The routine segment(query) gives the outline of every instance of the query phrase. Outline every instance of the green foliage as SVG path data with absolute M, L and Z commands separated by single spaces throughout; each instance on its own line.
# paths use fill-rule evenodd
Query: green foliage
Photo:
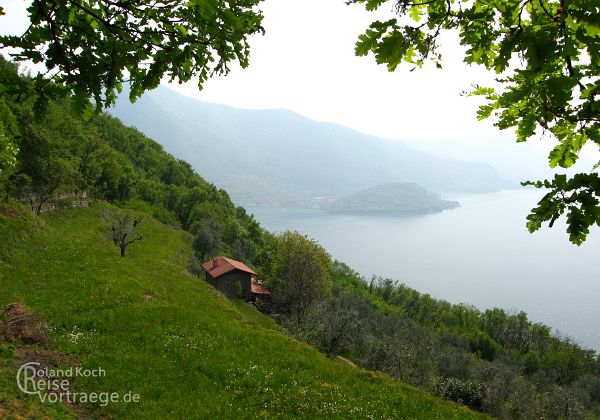
M 70 112 L 70 101 L 50 101 L 42 121 L 34 119 L 33 97 L 17 96 L 0 84 L 0 95 L 13 113 L 20 134 L 18 168 L 8 182 L 12 196 L 19 198 L 28 189 L 42 191 L 51 179 L 60 181 L 55 191 L 71 192 L 82 187 L 95 197 L 161 217 L 169 228 L 148 217 L 141 226 L 149 239 L 133 246 L 128 257 L 115 264 L 113 246 L 104 239 L 96 208 L 57 211 L 39 218 L 9 200 L 0 214 L 0 235 L 7 246 L 0 247 L 0 279 L 10 279 L 0 287 L 0 303 L 21 300 L 42 313 L 54 327 L 58 349 L 81 357 L 85 365 L 109 365 L 115 377 L 98 382 L 82 380 L 77 389 L 131 389 L 134 384 L 148 398 L 142 406 L 112 407 L 106 417 L 183 416 L 216 413 L 284 416 L 323 415 L 324 403 L 335 400 L 337 405 L 324 414 L 390 417 L 441 417 L 469 415 L 443 408 L 410 387 L 409 395 L 386 377 L 350 369 L 344 361 L 343 368 L 274 330 L 271 322 L 246 306 L 221 300 L 212 288 L 187 276 L 182 268 L 190 261 L 197 275 L 199 260 L 187 260 L 194 237 L 177 229 L 176 224 L 193 233 L 210 219 L 221 226 L 222 245 L 219 252 L 239 252 L 244 243 L 252 249 L 250 261 L 271 282 L 286 327 L 331 356 L 342 355 L 367 368 L 383 371 L 410 383 L 433 391 L 440 378 L 467 381 L 483 389 L 482 410 L 498 415 L 513 412 L 517 404 L 527 404 L 533 416 L 555 417 L 564 412 L 562 404 L 591 410 L 598 407 L 593 379 L 600 375 L 600 361 L 594 353 L 551 335 L 549 327 L 529 322 L 525 314 L 509 315 L 500 310 L 481 312 L 472 307 L 441 302 L 388 279 L 374 278 L 369 284 L 347 266 L 332 260 L 318 244 L 299 234 L 289 232 L 274 238 L 240 207 L 235 207 L 226 193 L 203 180 L 186 164 L 166 154 L 159 145 L 113 118 L 99 114 L 86 123 Z M 216 390 L 217 396 L 208 403 L 187 396 Z M 74 330 L 88 337 L 79 344 L 68 340 Z M 250 363 L 260 368 L 258 377 L 239 367 Z M 0 78 L 8 80 L 15 67 L 0 67 Z M 556 400 L 539 397 L 549 388 Z M 522 389 L 528 392 L 522 398 L 510 397 Z M 169 363 L 164 363 L 164 348 L 169 348 Z M 377 393 L 378 399 L 366 401 L 364 396 Z M 183 407 L 175 402 L 184 399 L 192 403 Z M 346 373 L 328 373 L 331 366 Z M 390 383 L 390 392 L 381 389 L 384 383 Z M 332 293 L 332 281 L 341 286 Z
M 16 120 L 6 103 L 0 98 L 0 198 L 4 193 L 6 183 L 9 177 L 13 173 L 17 166 L 17 155 L 19 150 L 14 141 L 16 136 L 18 135 L 18 130 Z
M 218 251 L 221 246 L 221 229 L 219 224 L 215 221 L 211 219 L 206 219 L 201 222 L 192 245 L 198 256 L 203 261 L 205 257 Z
M 66 99 L 49 101 L 45 112 L 39 120 L 34 117 L 35 96 L 11 91 L 12 87 L 2 84 L 27 79 L 17 75 L 16 68 L 0 57 L 0 103 L 6 104 L 7 112 L 3 112 L 0 121 L 5 121 L 12 133 L 20 133 L 14 142 L 20 148 L 16 167 L 6 182 L 6 189 L 11 197 L 28 201 L 32 209 L 37 211 L 47 202 L 56 201 L 56 196 L 65 193 L 70 194 L 85 190 L 91 198 L 116 203 L 126 203 L 129 208 L 143 211 L 172 226 L 180 226 L 194 234 L 209 219 L 220 226 L 221 242 L 212 247 L 212 252 L 231 250 L 250 258 L 250 263 L 259 262 L 268 266 L 273 256 L 268 253 L 273 239 L 244 209 L 235 207 L 226 192 L 208 183 L 192 170 L 190 165 L 165 153 L 161 146 L 133 128 L 124 127 L 118 120 L 103 114 L 96 115 L 86 122 L 70 111 L 70 101 Z
M 50 349 L 68 355 L 71 362 L 85 369 L 103 368 L 107 375 L 100 377 L 76 377 L 72 383 L 77 392 L 118 392 L 122 395 L 130 391 L 140 394 L 140 403 L 89 404 L 76 414 L 92 418 L 293 418 L 348 418 L 484 418 L 462 406 L 446 402 L 380 373 L 355 368 L 344 362 L 329 359 L 314 349 L 282 333 L 274 322 L 245 303 L 226 300 L 210 286 L 185 273 L 184 268 L 192 237 L 189 233 L 163 225 L 148 215 L 143 224 L 145 236 L 153 239 L 139 242 L 115 265 L 114 246 L 103 238 L 97 206 L 87 209 L 69 209 L 36 216 L 20 205 L 21 219 L 6 219 L 0 211 L 0 235 L 7 246 L 0 246 L 0 307 L 19 300 L 43 317 L 52 328 L 54 341 Z M 24 396 L 15 383 L 17 361 L 10 350 L 0 343 L 0 408 L 2 415 L 29 418 L 75 418 L 74 407 L 40 403 L 36 396 Z
M 156 87 L 164 76 L 184 83 L 196 75 L 199 79 L 199 88 L 211 75 L 228 73 L 230 64 L 237 61 L 243 68 L 249 64 L 248 36 L 262 32 L 262 15 L 257 8 L 260 0 L 238 0 L 226 2 L 222 0 L 196 0 L 192 1 L 166 0 L 159 5 L 140 0 L 124 2 L 100 2 L 85 0 L 48 2 L 36 0 L 29 5 L 30 25 L 22 36 L 0 36 L 1 48 L 14 48 L 13 58 L 17 61 L 31 61 L 44 64 L 51 77 L 41 74 L 15 88 L 37 94 L 36 110 L 43 109 L 51 97 L 68 92 L 75 96 L 72 105 L 85 120 L 89 119 L 93 113 L 92 98 L 98 110 L 114 103 L 116 90 L 120 92 L 127 81 L 131 85 L 130 96 L 132 102 L 146 90 Z
M 373 22 L 356 44 L 356 55 L 373 53 L 378 63 L 386 64 L 391 72 L 403 61 L 420 68 L 429 59 L 441 68 L 442 57 L 438 50 L 441 34 L 447 31 L 458 31 L 461 44 L 467 47 L 464 59 L 466 63 L 480 65 L 498 74 L 501 90 L 477 86 L 470 94 L 483 96 L 488 101 L 479 108 L 478 119 L 484 119 L 493 116 L 499 129 L 515 128 L 518 143 L 537 135 L 550 134 L 559 142 L 549 155 L 549 166 L 568 168 L 575 164 L 584 145 L 590 141 L 600 147 L 600 101 L 600 10 L 594 0 L 577 0 L 566 2 L 562 0 L 495 0 L 491 1 L 441 0 L 414 2 L 403 0 L 349 0 L 348 3 L 361 3 L 370 11 L 391 2 L 400 18 Z M 545 181 L 552 197 L 545 196 L 529 217 L 528 229 L 533 232 L 548 220 L 551 224 L 564 213 L 564 208 L 568 206 L 567 225 L 571 241 L 579 246 L 584 241 L 592 224 L 600 225 L 598 217 L 600 209 L 597 197 L 597 175 L 594 168 L 587 174 L 582 174 L 561 183 Z M 579 198 L 577 190 L 583 190 L 586 198 Z
M 495 358 L 500 349 L 500 347 L 496 341 L 490 337 L 487 333 L 477 330 L 467 335 L 469 339 L 469 350 L 473 353 L 482 358 L 486 360 L 491 361 Z
M 437 383 L 437 393 L 444 398 L 461 403 L 475 409 L 481 409 L 483 405 L 484 395 L 484 391 L 482 385 L 476 382 L 469 380 L 463 380 L 455 378 L 448 378 Z
M 525 182 L 524 185 L 532 185 L 538 188 L 545 188 L 550 190 L 542 199 L 527 218 L 528 220 L 527 226 L 530 232 L 540 229 L 543 223 L 548 222 L 551 227 L 558 218 L 566 212 L 568 225 L 567 229 L 571 242 L 581 246 L 589 233 L 589 228 L 594 225 L 600 226 L 600 176 L 596 173 L 585 174 L 581 173 L 569 178 L 565 175 L 555 175 L 554 179 L 550 181 Z
M 283 321 L 285 328 L 329 354 L 346 356 L 363 367 L 384 371 L 409 383 L 499 417 L 507 418 L 560 417 L 567 411 L 576 416 L 591 415 L 600 409 L 596 381 L 600 379 L 600 357 L 593 351 L 584 349 L 566 339 L 551 335 L 549 327 L 529 321 L 525 313 L 509 314 L 498 308 L 482 311 L 466 305 L 454 305 L 431 298 L 392 280 L 374 277 L 369 283 L 342 263 L 334 262 L 331 273 L 335 291 L 332 301 L 312 306 L 305 322 Z M 341 333 L 340 324 L 346 329 Z
M 242 238 L 236 237 L 233 241 L 231 248 L 231 253 L 233 258 L 239 261 L 246 261 L 252 254 L 252 244 L 248 241 Z
M 295 314 L 301 318 L 312 304 L 330 295 L 332 285 L 329 274 L 330 257 L 318 243 L 296 232 L 286 231 L 277 238 L 278 244 L 275 262 L 270 286 L 272 287 L 273 295 L 278 310 Z
M 538 372 L 541 368 L 541 360 L 539 354 L 535 351 L 528 351 L 523 357 L 521 361 L 521 368 L 522 372 L 526 375 L 530 375 Z

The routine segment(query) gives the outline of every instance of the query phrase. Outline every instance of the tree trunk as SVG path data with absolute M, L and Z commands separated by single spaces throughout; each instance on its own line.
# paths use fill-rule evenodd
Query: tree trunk
M 41 212 L 44 202 L 47 200 L 43 200 L 45 201 L 40 202 L 36 209 L 36 215 L 40 215 L 41 213 Z
M 121 244 L 120 247 L 120 253 L 121 257 L 125 257 L 126 245 Z

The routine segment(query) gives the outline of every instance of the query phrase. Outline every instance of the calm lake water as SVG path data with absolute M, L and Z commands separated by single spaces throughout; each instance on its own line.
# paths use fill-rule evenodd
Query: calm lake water
M 522 310 L 528 313 L 531 320 L 543 322 L 585 346 L 600 351 L 600 233 L 597 227 L 580 248 L 569 242 L 563 225 L 556 224 L 553 229 L 545 229 L 532 235 L 525 229 L 525 216 L 544 193 L 534 190 L 513 190 L 489 194 L 445 196 L 460 202 L 462 207 L 433 215 L 397 217 L 332 215 L 320 210 L 270 208 L 247 208 L 270 231 L 296 230 L 317 240 L 337 259 L 343 261 L 367 278 L 374 274 L 395 279 L 419 291 L 453 303 L 469 303 L 481 309 L 497 307 L 516 312 Z

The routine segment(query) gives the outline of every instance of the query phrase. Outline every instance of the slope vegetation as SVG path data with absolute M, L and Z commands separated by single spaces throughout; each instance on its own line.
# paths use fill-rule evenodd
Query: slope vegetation
M 447 209 L 458 207 L 458 202 L 441 199 L 438 194 L 432 193 L 413 183 L 388 183 L 360 190 L 354 193 L 335 200 L 324 206 L 327 210 L 334 212 L 357 214 L 422 214 L 440 212 Z
M 4 240 L 0 253 L 0 306 L 19 301 L 33 309 L 50 325 L 53 342 L 47 347 L 85 368 L 102 368 L 107 373 L 101 377 L 76 377 L 71 385 L 77 392 L 117 392 L 122 395 L 132 392 L 141 395 L 138 403 L 85 404 L 81 407 L 41 404 L 36 397 L 21 394 L 13 380 L 0 380 L 0 407 L 5 415 L 72 417 L 84 412 L 92 417 L 147 418 L 293 416 L 350 417 L 468 418 L 478 416 L 457 404 L 445 402 L 379 373 L 356 369 L 344 362 L 327 358 L 312 348 L 281 333 L 273 322 L 244 303 L 227 300 L 204 282 L 188 274 L 184 268 L 191 238 L 188 233 L 167 226 L 147 216 L 142 224 L 143 240 L 131 246 L 127 258 L 119 258 L 117 248 L 103 236 L 99 215 L 100 206 L 62 210 L 37 217 L 18 205 L 8 203 L 0 214 L 0 235 Z M 16 355 L 23 346 L 18 344 L 0 344 L 0 369 L 2 378 L 13 378 L 16 371 Z

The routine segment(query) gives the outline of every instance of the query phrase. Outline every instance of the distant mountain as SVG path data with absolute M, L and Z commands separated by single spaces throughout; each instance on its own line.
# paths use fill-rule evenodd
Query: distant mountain
M 472 138 L 445 140 L 423 141 L 407 141 L 402 143 L 407 147 L 438 157 L 486 162 L 492 165 L 501 176 L 516 180 L 537 179 L 547 177 L 551 172 L 546 159 L 548 152 L 538 147 L 532 142 L 517 143 L 507 135 L 507 139 L 493 138 Z
M 436 192 L 490 192 L 516 185 L 504 179 L 488 164 L 438 158 L 406 146 L 399 142 L 370 136 L 339 125 L 314 121 L 287 110 L 245 110 L 194 100 L 162 86 L 140 98 L 133 106 L 124 94 L 110 112 L 128 125 L 134 126 L 163 145 L 168 152 L 189 162 L 206 179 L 227 190 L 236 202 L 247 205 L 312 205 L 315 197 L 339 197 L 367 187 L 390 182 L 414 182 Z
M 514 136 L 509 133 L 498 133 L 504 137 L 488 138 L 471 138 L 430 141 L 408 141 L 402 142 L 405 146 L 437 157 L 444 158 L 486 162 L 493 166 L 502 177 L 519 181 L 552 178 L 555 173 L 567 173 L 572 175 L 578 172 L 587 172 L 598 161 L 589 158 L 583 153 L 576 165 L 570 171 L 562 168 L 551 169 L 548 164 L 548 155 L 551 149 L 549 145 L 549 139 L 542 143 L 539 139 L 533 139 L 527 142 L 517 143 Z
M 422 214 L 439 212 L 460 206 L 458 202 L 440 199 L 439 194 L 430 192 L 415 183 L 389 183 L 363 189 L 351 194 L 334 200 L 324 205 L 323 209 L 338 213 L 361 214 Z

